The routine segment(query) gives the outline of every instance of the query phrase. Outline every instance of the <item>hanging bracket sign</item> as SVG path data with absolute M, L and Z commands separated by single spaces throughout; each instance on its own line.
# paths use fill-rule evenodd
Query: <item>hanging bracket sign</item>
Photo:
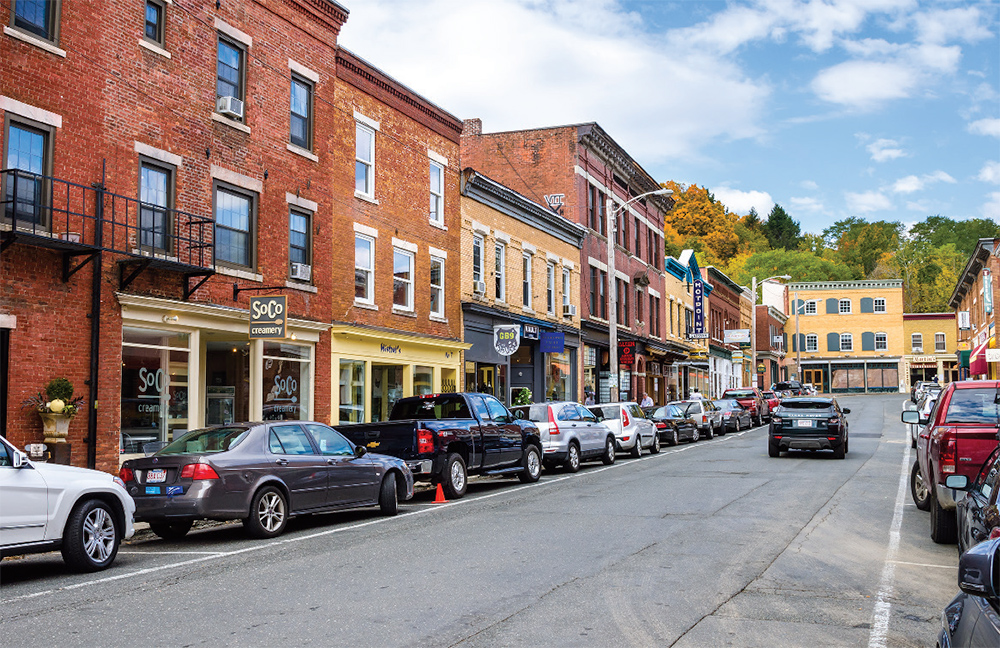
M 271 295 L 269 296 L 255 296 L 250 298 L 250 312 L 249 339 L 282 339 L 286 338 L 287 310 L 287 297 L 283 295 Z
M 520 324 L 507 324 L 505 325 L 494 325 L 494 347 L 497 353 L 503 356 L 509 356 L 516 352 L 520 345 Z

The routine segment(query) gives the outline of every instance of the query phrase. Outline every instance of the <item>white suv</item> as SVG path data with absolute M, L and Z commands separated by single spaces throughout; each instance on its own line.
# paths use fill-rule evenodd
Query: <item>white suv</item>
M 660 440 L 654 423 L 646 418 L 642 410 L 636 402 L 622 402 L 589 406 L 588 409 L 595 414 L 598 420 L 606 425 L 615 434 L 619 451 L 630 452 L 632 457 L 639 458 L 643 448 L 648 448 L 652 454 L 660 453 Z
M 512 407 L 512 412 L 519 418 L 529 420 L 538 427 L 543 447 L 543 462 L 548 466 L 560 464 L 569 472 L 579 471 L 581 461 L 601 459 L 606 466 L 615 462 L 616 442 L 614 433 L 605 425 L 599 422 L 595 414 L 583 406 L 573 402 L 561 401 Z
M 91 572 L 107 568 L 114 560 L 121 541 L 133 536 L 135 504 L 119 478 L 103 472 L 70 466 L 33 462 L 0 437 L 0 557 L 60 550 L 66 563 L 79 571 Z

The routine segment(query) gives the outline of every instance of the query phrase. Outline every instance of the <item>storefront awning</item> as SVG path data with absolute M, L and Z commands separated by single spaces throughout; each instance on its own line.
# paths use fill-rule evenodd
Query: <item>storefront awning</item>
M 988 373 L 986 357 L 986 349 L 994 347 L 994 338 L 991 337 L 976 347 L 971 353 L 969 365 L 971 375 L 984 375 Z
M 958 353 L 960 366 L 967 369 L 969 368 L 971 351 L 969 350 L 959 350 Z

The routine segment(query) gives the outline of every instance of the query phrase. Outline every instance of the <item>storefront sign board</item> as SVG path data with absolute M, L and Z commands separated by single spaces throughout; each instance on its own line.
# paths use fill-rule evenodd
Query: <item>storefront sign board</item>
M 635 361 L 635 340 L 623 340 L 618 342 L 618 356 L 620 365 L 631 366 Z
M 540 332 L 540 352 L 545 353 L 563 353 L 565 345 L 565 334 L 562 332 Z
M 249 339 L 282 339 L 286 338 L 287 306 L 287 297 L 283 295 L 270 295 L 268 296 L 255 296 L 250 298 L 250 314 Z
M 521 331 L 520 325 L 514 324 L 494 325 L 494 348 L 499 355 L 506 356 L 510 356 L 519 348 Z

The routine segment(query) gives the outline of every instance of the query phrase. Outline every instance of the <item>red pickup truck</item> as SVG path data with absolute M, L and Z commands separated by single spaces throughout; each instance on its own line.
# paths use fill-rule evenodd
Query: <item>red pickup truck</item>
M 902 413 L 902 421 L 923 426 L 917 438 L 917 466 L 928 491 L 932 540 L 940 544 L 955 543 L 957 538 L 956 491 L 944 485 L 948 476 L 963 475 L 973 482 L 983 463 L 997 446 L 1000 427 L 1000 381 L 992 380 L 951 382 L 943 391 L 929 418 L 921 419 L 918 410 L 907 410 Z

